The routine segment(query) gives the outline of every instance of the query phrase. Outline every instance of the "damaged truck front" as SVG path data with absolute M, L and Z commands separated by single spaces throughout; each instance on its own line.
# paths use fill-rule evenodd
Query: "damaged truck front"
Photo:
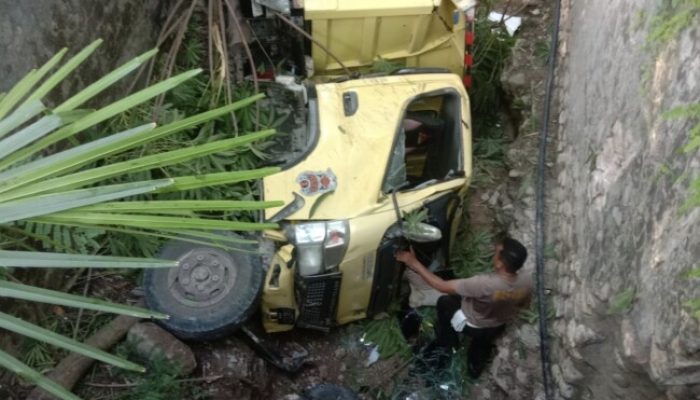
M 284 206 L 264 211 L 264 221 L 279 223 L 279 229 L 262 232 L 260 239 L 262 251 L 238 252 L 177 241 L 166 244 L 161 256 L 181 260 L 178 269 L 146 271 L 144 283 L 148 305 L 172 316 L 162 323 L 178 336 L 188 339 L 208 339 L 221 337 L 240 327 L 258 309 L 266 332 L 278 332 L 300 327 L 324 330 L 386 311 L 398 294 L 404 269 L 392 255 L 404 238 L 396 214 L 427 209 L 428 222 L 439 230 L 435 241 L 417 246 L 425 263 L 446 268 L 461 214 L 462 201 L 471 175 L 471 125 L 468 98 L 460 76 L 443 69 L 408 68 L 389 75 L 339 79 L 334 82 L 297 84 L 289 80 L 305 112 L 305 128 L 282 165 L 282 171 L 262 179 L 261 196 L 266 200 L 283 200 Z M 445 16 L 432 1 L 411 2 L 424 5 L 427 12 L 414 17 L 413 35 L 425 35 L 437 22 L 446 33 L 445 18 L 463 25 L 459 11 Z M 380 25 L 374 20 L 375 31 L 368 33 L 374 17 L 363 17 L 362 10 L 348 6 L 343 18 L 363 20 L 360 35 L 376 35 Z M 413 51 L 429 46 L 410 36 L 403 54 L 407 63 L 422 59 Z M 334 23 L 313 21 L 314 38 L 322 38 L 321 32 L 333 32 Z M 453 49 L 454 24 L 437 48 L 458 52 L 461 48 Z M 374 49 L 356 48 L 371 55 L 383 45 L 380 39 Z M 331 48 L 341 46 L 329 35 L 326 42 Z M 334 67 L 331 62 L 324 67 L 330 75 Z M 310 2 L 306 4 L 337 4 L 342 2 Z

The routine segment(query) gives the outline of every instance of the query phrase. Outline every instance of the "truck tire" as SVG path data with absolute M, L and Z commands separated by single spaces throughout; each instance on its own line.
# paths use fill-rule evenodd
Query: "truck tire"
M 175 240 L 166 243 L 160 252 L 160 258 L 180 261 L 179 268 L 147 269 L 144 274 L 145 301 L 149 308 L 170 315 L 169 319 L 156 321 L 176 336 L 184 340 L 210 340 L 220 338 L 233 332 L 245 322 L 258 307 L 265 275 L 260 257 L 253 254 L 223 250 L 215 247 Z

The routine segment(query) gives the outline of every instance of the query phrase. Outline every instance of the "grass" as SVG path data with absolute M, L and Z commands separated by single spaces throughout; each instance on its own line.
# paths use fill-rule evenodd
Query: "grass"
M 616 294 L 610 302 L 607 312 L 608 315 L 613 315 L 622 314 L 627 312 L 631 309 L 636 297 L 636 292 L 634 288 L 629 288 Z
M 135 344 L 127 341 L 117 346 L 115 353 L 129 359 L 138 359 L 143 362 L 146 367 L 146 373 L 137 373 L 119 370 L 115 371 L 107 371 L 112 377 L 113 382 L 98 382 L 102 384 L 115 384 L 116 388 L 97 388 L 84 385 L 82 394 L 86 398 L 102 398 L 108 400 L 197 400 L 206 398 L 206 394 L 202 388 L 192 382 L 180 379 L 180 370 L 178 366 L 168 360 L 161 354 L 156 353 L 145 359 L 137 353 Z M 93 377 L 94 380 L 101 379 Z M 98 376 L 102 374 L 93 374 Z
M 492 259 L 494 252 L 493 243 L 494 235 L 487 231 L 478 231 L 466 230 L 458 237 L 457 241 L 461 246 L 455 249 L 455 253 L 450 261 L 450 264 L 457 278 L 465 278 L 489 271 L 492 267 Z
M 700 13 L 700 0 L 664 0 L 661 8 L 652 19 L 649 33 L 647 37 L 647 44 L 652 46 L 666 44 L 677 37 L 679 33 L 689 27 L 693 21 Z
M 533 325 L 538 323 L 539 319 L 539 307 L 537 301 L 532 301 L 529 308 L 521 311 L 518 316 L 520 320 L 521 320 L 528 324 Z M 553 319 L 556 315 L 556 311 L 550 302 L 547 302 L 546 312 L 546 316 L 547 320 Z
M 684 306 L 692 313 L 695 318 L 700 319 L 700 299 L 694 299 L 684 303 Z M 683 275 L 685 279 L 696 279 L 700 278 L 700 267 L 696 267 L 692 269 L 687 273 Z
M 385 359 L 397 355 L 403 358 L 410 357 L 411 351 L 409 346 L 401 332 L 397 319 L 393 317 L 373 320 L 368 321 L 365 326 L 364 339 L 365 343 L 370 342 L 375 344 L 378 348 L 380 358 Z
M 680 149 L 681 153 L 687 154 L 695 152 L 700 148 L 700 103 L 694 103 L 676 107 L 663 114 L 664 118 L 669 119 L 685 119 L 690 120 L 692 125 L 688 133 L 688 143 Z M 680 209 L 680 212 L 685 212 L 695 207 L 700 206 L 700 177 L 696 177 L 690 184 L 690 194 Z
M 545 62 L 548 60 L 551 46 L 549 40 L 541 40 L 536 43 L 534 49 L 534 56 L 543 62 Z

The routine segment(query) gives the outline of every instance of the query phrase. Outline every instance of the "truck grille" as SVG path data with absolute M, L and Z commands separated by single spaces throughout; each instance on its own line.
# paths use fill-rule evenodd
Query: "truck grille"
M 297 294 L 300 306 L 300 314 L 297 322 L 297 326 L 325 331 L 329 330 L 331 326 L 335 325 L 335 318 L 342 274 L 343 273 L 337 272 L 327 274 L 305 277 L 297 276 L 298 282 L 297 287 L 299 290 Z

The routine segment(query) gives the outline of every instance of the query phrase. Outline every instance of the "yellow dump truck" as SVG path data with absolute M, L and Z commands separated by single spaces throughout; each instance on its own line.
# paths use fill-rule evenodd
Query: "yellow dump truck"
M 298 327 L 324 330 L 384 312 L 399 293 L 404 267 L 393 258 L 395 250 L 408 238 L 425 264 L 446 268 L 461 214 L 462 201 L 471 177 L 471 126 L 469 101 L 460 77 L 463 45 L 460 41 L 463 18 L 451 2 L 416 0 L 393 2 L 307 0 L 305 17 L 311 21 L 311 33 L 352 68 L 369 65 L 377 54 L 415 67 L 384 76 L 373 76 L 326 83 L 308 83 L 303 88 L 305 123 L 300 149 L 285 161 L 280 172 L 262 179 L 262 199 L 284 201 L 284 206 L 265 210 L 262 220 L 279 223 L 279 229 L 263 232 L 258 238 L 260 245 L 251 252 L 237 252 L 180 241 L 168 242 L 160 256 L 180 260 L 179 268 L 146 270 L 144 282 L 147 305 L 172 316 L 161 323 L 177 335 L 187 339 L 208 339 L 223 336 L 239 327 L 258 310 L 266 332 L 286 331 Z M 411 232 L 402 224 L 402 213 L 427 209 L 427 224 L 416 224 Z M 337 66 L 321 53 L 312 53 L 317 72 L 337 74 Z M 424 69 L 420 67 L 448 67 L 444 70 Z

